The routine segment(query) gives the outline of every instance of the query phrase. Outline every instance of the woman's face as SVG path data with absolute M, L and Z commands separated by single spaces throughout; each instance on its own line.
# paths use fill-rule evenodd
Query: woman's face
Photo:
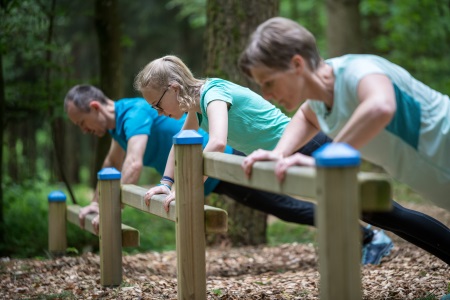
M 178 95 L 176 88 L 169 86 L 165 89 L 161 90 L 150 88 L 148 88 L 142 91 L 143 96 L 149 105 L 150 104 L 157 111 L 159 115 L 164 115 L 176 119 L 180 119 L 185 113 L 179 108 Z
M 278 70 L 263 66 L 250 68 L 250 72 L 254 80 L 261 88 L 262 96 L 267 100 L 273 100 L 284 107 L 288 111 L 292 111 L 298 108 L 301 103 L 306 100 L 303 93 L 304 87 L 304 81 L 298 68 L 293 65 L 292 67 L 286 70 Z

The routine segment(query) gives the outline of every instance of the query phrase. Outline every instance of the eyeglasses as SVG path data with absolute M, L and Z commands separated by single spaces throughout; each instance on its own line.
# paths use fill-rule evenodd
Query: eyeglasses
M 160 106 L 160 102 L 161 102 L 165 94 L 169 88 L 170 87 L 167 87 L 160 98 L 155 105 L 151 105 L 154 109 L 158 111 L 162 111 L 163 110 Z

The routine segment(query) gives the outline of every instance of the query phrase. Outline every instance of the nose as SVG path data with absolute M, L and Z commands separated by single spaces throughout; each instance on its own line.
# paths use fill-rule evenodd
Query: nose
M 273 94 L 270 92 L 266 90 L 262 90 L 262 95 L 264 99 L 269 101 L 270 100 L 274 99 Z

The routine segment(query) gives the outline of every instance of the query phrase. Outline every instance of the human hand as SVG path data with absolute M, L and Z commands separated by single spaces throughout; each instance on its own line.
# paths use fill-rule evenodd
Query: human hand
M 245 158 L 241 166 L 242 167 L 247 178 L 250 178 L 252 170 L 253 164 L 258 161 L 274 161 L 282 159 L 282 155 L 278 152 L 270 151 L 260 149 L 255 151 Z
M 162 185 L 158 185 L 149 189 L 144 196 L 144 198 L 146 206 L 150 206 L 150 201 L 153 196 L 159 194 L 165 194 L 170 195 L 171 191 L 170 190 L 167 186 Z
M 278 160 L 275 167 L 275 174 L 277 178 L 280 182 L 284 180 L 285 174 L 287 169 L 292 166 L 296 165 L 303 166 L 315 166 L 315 162 L 314 158 L 298 153 L 296 153 L 291 156 Z
M 100 216 L 99 214 L 95 217 L 94 218 L 91 223 L 93 227 L 96 234 L 98 235 L 99 233 L 99 228 Z
M 97 219 L 97 227 L 98 229 L 99 217 L 98 219 L 99 209 L 98 202 L 93 201 L 88 205 L 80 209 L 79 214 L 79 221 L 80 227 L 84 229 L 85 225 L 85 218 L 88 214 L 92 213 L 96 213 L 97 215 L 97 217 L 93 219 L 92 224 L 94 227 L 95 230 L 94 220 Z
M 164 201 L 164 208 L 167 213 L 169 212 L 170 208 L 170 203 L 173 201 L 175 201 L 175 191 L 172 191 L 166 198 Z

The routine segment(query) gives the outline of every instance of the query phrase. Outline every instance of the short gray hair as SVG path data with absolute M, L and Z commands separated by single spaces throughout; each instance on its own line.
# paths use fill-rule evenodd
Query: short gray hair
M 305 28 L 294 21 L 281 17 L 274 17 L 259 25 L 252 35 L 246 48 L 241 55 L 239 61 L 239 67 L 247 76 L 252 77 L 249 70 L 254 67 L 260 67 L 262 66 L 277 70 L 285 70 L 289 69 L 292 57 L 297 54 L 303 57 L 311 70 L 316 70 L 322 60 L 318 51 L 314 36 Z

